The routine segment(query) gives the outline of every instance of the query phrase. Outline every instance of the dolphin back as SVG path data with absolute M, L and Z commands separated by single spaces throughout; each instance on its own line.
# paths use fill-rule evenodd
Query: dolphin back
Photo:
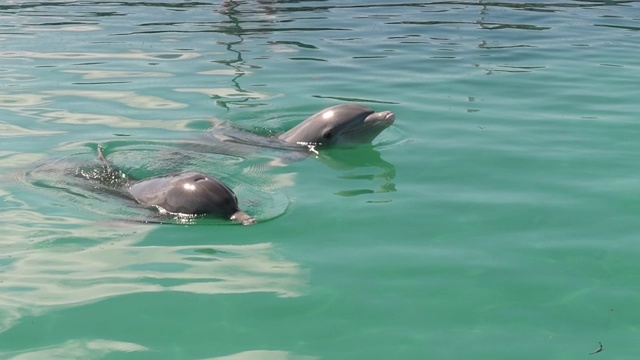
M 128 189 L 129 194 L 142 204 L 159 207 L 171 213 L 182 214 L 212 214 L 229 219 L 239 210 L 236 195 L 231 189 L 214 177 L 205 174 L 194 172 L 181 173 L 165 175 L 146 179 L 135 183 Z

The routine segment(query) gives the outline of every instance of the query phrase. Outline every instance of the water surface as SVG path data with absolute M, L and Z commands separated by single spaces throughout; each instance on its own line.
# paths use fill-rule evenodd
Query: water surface
M 638 109 L 640 4 L 631 1 L 445 2 L 314 1 L 136 2 L 59 1 L 37 2 L 16 0 L 0 4 L 0 286 L 0 357 L 11 359 L 75 358 L 136 359 L 580 359 L 603 347 L 592 356 L 634 360 L 640 354 L 638 288 L 640 186 Z M 259 219 L 257 226 L 236 226 L 210 219 L 162 225 L 122 221 L 148 215 L 148 211 L 115 197 L 97 194 L 56 171 L 70 164 L 93 162 L 97 145 L 104 145 L 114 164 L 142 177 L 190 168 L 217 175 L 237 191 L 242 205 Z M 275 156 L 267 151 L 245 156 L 205 154 L 174 147 L 223 121 L 267 135 L 284 131 L 324 107 L 347 100 L 396 113 L 397 121 L 368 147 L 332 150 L 278 167 L 271 166 Z

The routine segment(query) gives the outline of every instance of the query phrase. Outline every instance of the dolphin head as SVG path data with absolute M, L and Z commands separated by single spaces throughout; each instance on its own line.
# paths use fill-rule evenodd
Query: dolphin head
M 236 195 L 229 187 L 214 177 L 195 172 L 186 172 L 155 177 L 137 182 L 129 187 L 129 192 L 140 204 L 156 206 L 168 212 L 178 214 L 208 214 L 232 220 L 247 225 L 255 223 L 254 219 L 239 209 Z
M 356 104 L 342 104 L 327 108 L 311 116 L 290 130 L 279 136 L 281 140 L 291 143 L 325 146 L 338 145 L 348 145 L 370 143 L 385 129 L 395 121 L 395 115 L 391 111 L 376 112 L 364 106 Z

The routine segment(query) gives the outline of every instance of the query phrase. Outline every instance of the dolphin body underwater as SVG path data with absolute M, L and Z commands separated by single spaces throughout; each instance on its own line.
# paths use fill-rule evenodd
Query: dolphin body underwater
M 89 180 L 96 180 L 122 193 L 143 205 L 156 207 L 161 212 L 182 215 L 202 215 L 206 214 L 226 219 L 249 226 L 256 222 L 254 218 L 239 209 L 236 195 L 229 187 L 214 177 L 203 173 L 190 171 L 157 176 L 139 180 L 133 180 L 125 173 L 115 168 L 104 156 L 99 145 L 98 157 L 102 165 L 102 169 L 87 172 L 79 171 L 78 175 Z M 376 112 L 361 105 L 348 103 L 329 107 L 311 116 L 290 130 L 273 139 L 277 144 L 265 146 L 282 149 L 301 150 L 316 152 L 320 148 L 337 145 L 368 144 L 395 121 L 395 116 L 391 111 Z M 260 141 L 249 145 L 260 146 Z

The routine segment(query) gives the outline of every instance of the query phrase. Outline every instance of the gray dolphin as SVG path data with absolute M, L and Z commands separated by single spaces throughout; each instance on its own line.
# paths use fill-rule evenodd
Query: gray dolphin
M 288 143 L 293 143 L 303 145 L 329 146 L 336 145 L 348 145 L 369 143 L 395 121 L 395 116 L 391 111 L 376 112 L 362 105 L 349 103 L 329 107 L 311 116 L 290 130 L 277 137 Z
M 98 156 L 103 166 L 102 171 L 81 174 L 83 177 L 99 181 L 114 188 L 125 189 L 128 195 L 142 205 L 153 206 L 160 210 L 175 214 L 200 215 L 207 214 L 231 220 L 247 226 L 256 223 L 255 219 L 239 209 L 237 198 L 234 192 L 222 182 L 212 176 L 197 172 L 186 172 L 163 175 L 136 181 L 129 178 L 126 174 L 114 168 L 104 156 L 100 147 L 98 147 Z
M 143 205 L 156 207 L 163 211 L 176 214 L 210 214 L 247 225 L 255 223 L 255 219 L 239 209 L 236 196 L 230 188 L 212 176 L 197 172 L 184 172 L 158 176 L 136 181 L 131 179 L 124 173 L 114 168 L 105 158 L 98 146 L 98 156 L 103 165 L 102 172 L 82 174 L 85 178 L 99 181 L 119 190 L 125 190 L 127 195 Z M 233 146 L 265 147 L 286 150 L 311 150 L 336 145 L 370 144 L 380 133 L 395 121 L 395 115 L 389 111 L 377 112 L 358 104 L 349 103 L 329 107 L 311 116 L 290 130 L 275 138 L 267 138 L 246 132 L 219 135 L 215 132 L 206 132 L 207 139 L 220 141 L 228 151 Z
M 229 187 L 214 177 L 198 172 L 185 172 L 154 177 L 135 182 L 129 186 L 128 193 L 141 204 L 154 206 L 174 214 L 202 215 L 207 214 L 227 219 L 247 225 L 254 224 L 255 219 L 239 209 L 236 195 Z
M 198 152 L 205 152 L 246 157 L 250 156 L 258 149 L 269 149 L 287 152 L 283 157 L 289 160 L 301 159 L 310 152 L 327 147 L 334 146 L 364 144 L 370 143 L 385 129 L 395 122 L 395 115 L 389 111 L 376 112 L 370 108 L 354 103 L 347 103 L 326 108 L 319 112 L 309 117 L 290 130 L 276 137 L 267 137 L 244 130 L 224 122 L 218 122 L 212 129 L 205 131 L 202 135 L 202 139 L 188 142 L 182 145 L 187 149 Z

